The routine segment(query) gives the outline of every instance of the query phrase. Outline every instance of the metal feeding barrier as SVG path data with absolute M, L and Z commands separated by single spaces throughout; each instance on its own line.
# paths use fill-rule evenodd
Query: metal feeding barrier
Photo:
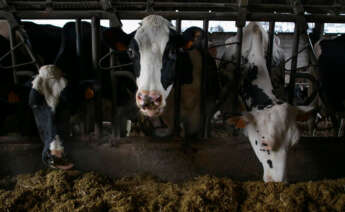
M 4 68 L 12 68 L 15 74 L 17 68 L 30 64 L 35 64 L 40 67 L 30 49 L 30 45 L 22 29 L 18 27 L 17 19 L 76 19 L 78 24 L 82 18 L 92 18 L 92 45 L 93 67 L 97 72 L 97 78 L 100 82 L 101 72 L 96 70 L 111 70 L 119 75 L 125 75 L 134 79 L 132 75 L 120 70 L 132 64 L 116 64 L 116 54 L 113 50 L 103 56 L 99 56 L 99 23 L 100 19 L 109 19 L 113 28 L 122 26 L 121 19 L 139 19 L 151 14 L 161 15 L 168 19 L 175 19 L 177 32 L 181 32 L 181 21 L 188 19 L 202 19 L 205 34 L 204 39 L 204 50 L 203 54 L 207 54 L 208 34 L 209 20 L 232 20 L 236 21 L 238 43 L 231 43 L 237 45 L 237 60 L 232 62 L 236 65 L 236 77 L 240 77 L 242 30 L 245 25 L 246 21 L 269 21 L 269 46 L 267 54 L 267 65 L 269 72 L 271 71 L 272 53 L 275 22 L 280 21 L 295 22 L 294 43 L 292 52 L 289 91 L 289 103 L 293 103 L 295 82 L 296 77 L 309 79 L 313 84 L 316 80 L 312 76 L 296 74 L 297 66 L 297 55 L 303 50 L 298 50 L 299 39 L 301 34 L 305 34 L 306 22 L 314 22 L 345 23 L 345 16 L 336 14 L 345 12 L 345 8 L 342 2 L 334 1 L 320 2 L 316 5 L 308 1 L 303 5 L 300 0 L 274 1 L 267 3 L 252 3 L 247 0 L 240 0 L 207 2 L 191 1 L 187 2 L 155 1 L 151 0 L 143 1 L 117 1 L 111 0 L 89 1 L 56 1 L 52 0 L 42 1 L 11 1 L 1 0 L 0 5 L 0 16 L 8 20 L 12 29 L 19 30 L 23 41 L 16 45 L 11 41 L 11 52 L 1 56 L 0 61 L 11 53 L 13 66 Z M 202 76 L 201 97 L 202 101 L 201 108 L 202 125 L 201 134 L 207 138 L 207 124 L 210 117 L 205 117 L 205 88 L 206 76 L 204 69 Z M 181 84 L 176 76 L 175 86 L 175 134 L 179 135 Z M 29 63 L 16 64 L 15 57 L 13 51 L 23 45 L 27 49 L 31 59 Z M 96 135 L 100 135 L 102 130 L 101 121 L 102 114 L 100 97 L 96 96 L 96 105 L 95 110 L 97 123 L 95 125 Z M 217 104 L 215 111 L 225 100 L 231 86 L 225 85 L 223 98 Z M 111 63 L 110 67 L 104 67 L 103 62 L 109 59 Z M 81 52 L 80 40 L 77 44 L 77 52 Z M 76 27 L 77 41 L 80 34 L 80 29 Z M 313 55 L 313 50 L 310 43 L 307 49 Z M 112 80 L 113 89 L 116 90 L 116 80 Z M 113 107 L 116 111 L 116 100 L 113 99 Z M 207 67 L 207 60 L 203 60 L 203 67 Z M 119 128 L 113 125 L 114 131 Z M 239 89 L 239 85 L 235 85 L 236 89 Z M 215 49 L 219 46 L 211 46 Z M 333 15 L 328 13 L 334 11 Z M 307 102 L 311 102 L 311 98 Z

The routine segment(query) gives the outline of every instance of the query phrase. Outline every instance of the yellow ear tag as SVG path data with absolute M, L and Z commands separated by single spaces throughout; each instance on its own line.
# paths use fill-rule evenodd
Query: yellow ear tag
M 116 42 L 115 45 L 115 49 L 119 51 L 126 51 L 127 50 L 127 46 L 122 43 L 118 42 Z
M 87 88 L 85 91 L 84 95 L 86 100 L 89 100 L 93 98 L 94 96 L 94 92 L 91 88 Z
M 8 95 L 8 101 L 11 105 L 12 104 L 20 102 L 20 99 L 16 93 L 12 91 L 10 91 Z

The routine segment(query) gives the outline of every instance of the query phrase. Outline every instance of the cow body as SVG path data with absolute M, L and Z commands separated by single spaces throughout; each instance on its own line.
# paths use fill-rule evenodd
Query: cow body
M 190 39 L 184 37 L 177 33 L 169 21 L 160 16 L 155 15 L 151 15 L 144 18 L 139 28 L 131 35 L 127 35 L 118 29 L 111 29 L 103 34 L 111 48 L 121 50 L 119 47 L 127 46 L 123 50 L 127 49 L 129 55 L 133 62 L 135 72 L 137 79 L 136 81 L 138 88 L 136 95 L 136 103 L 142 114 L 149 117 L 157 117 L 161 115 L 168 126 L 168 132 L 163 134 L 169 135 L 172 131 L 174 117 L 173 112 L 174 105 L 172 92 L 177 70 L 180 75 L 185 75 L 183 85 L 181 89 L 181 118 L 184 128 L 186 136 L 196 135 L 200 128 L 200 93 L 202 64 L 202 60 L 206 59 L 213 62 L 213 70 L 205 70 L 216 73 L 216 67 L 214 62 L 208 58 L 203 58 L 201 51 L 196 48 L 191 49 L 195 36 Z M 217 87 L 217 80 L 213 79 L 213 88 Z M 208 99 L 215 97 L 215 93 L 208 95 Z M 212 111 L 210 104 L 206 111 Z M 121 32 L 121 36 L 115 34 Z M 212 82 L 212 78 L 210 78 L 208 82 Z M 209 74 L 215 78 L 215 75 Z M 211 86 L 209 90 L 212 91 Z
M 240 95 L 246 106 L 247 112 L 240 117 L 233 119 L 238 127 L 243 128 L 250 141 L 252 147 L 264 170 L 264 174 L 263 178 L 265 182 L 272 181 L 282 181 L 286 180 L 286 172 L 287 154 L 290 147 L 297 143 L 300 135 L 295 121 L 304 113 L 304 108 L 298 108 L 285 103 L 277 98 L 273 92 L 273 88 L 266 65 L 265 53 L 267 49 L 268 37 L 262 26 L 256 23 L 251 23 L 243 29 L 242 64 L 241 72 Z M 235 59 L 235 48 L 230 46 L 224 56 L 229 60 Z M 273 59 L 279 61 L 282 54 L 273 49 Z M 232 42 L 237 41 L 235 37 L 230 39 Z
M 345 42 L 345 36 L 344 35 L 337 37 L 332 37 L 328 39 L 323 39 L 317 42 L 314 47 L 316 54 L 318 60 L 319 66 L 316 76 L 318 76 L 320 84 L 319 95 L 326 109 L 326 112 L 331 116 L 334 127 L 337 129 L 339 128 L 339 117 L 344 115 L 342 114 L 345 110 L 345 95 L 342 91 L 344 87 L 343 80 L 345 76 L 345 72 L 343 70 L 345 58 L 344 54 Z M 338 135 L 343 134 L 339 130 Z
M 47 61 L 53 60 L 55 64 L 46 64 L 41 67 L 38 74 L 32 82 L 32 86 L 29 97 L 29 104 L 33 111 L 40 136 L 45 145 L 42 154 L 42 160 L 50 165 L 53 165 L 52 152 L 63 152 L 63 138 L 70 135 L 70 117 L 86 111 L 92 114 L 96 111 L 89 106 L 96 95 L 100 95 L 104 98 L 110 101 L 112 97 L 112 89 L 110 75 L 109 71 L 102 71 L 101 83 L 96 78 L 97 74 L 92 65 L 91 32 L 91 23 L 81 22 L 81 30 L 82 50 L 81 55 L 77 55 L 76 48 L 75 23 L 70 22 L 65 25 L 61 32 L 59 42 L 60 46 L 55 53 L 55 58 Z M 119 88 L 117 91 L 117 96 L 121 101 L 118 102 L 120 106 L 128 108 L 125 113 L 119 116 L 121 120 L 127 118 L 136 114 L 128 104 L 132 104 L 130 92 L 134 93 L 136 88 L 133 82 L 125 77 L 119 80 Z M 30 29 L 26 29 L 29 35 L 32 44 L 43 36 L 34 29 L 38 28 L 30 26 Z M 110 50 L 101 42 L 101 55 L 105 54 Z M 99 83 L 103 84 L 103 89 L 99 90 Z M 111 117 L 108 110 L 107 118 Z M 45 49 L 41 47 L 43 53 Z M 34 51 L 36 46 L 33 46 Z M 83 117 L 87 114 L 83 114 Z

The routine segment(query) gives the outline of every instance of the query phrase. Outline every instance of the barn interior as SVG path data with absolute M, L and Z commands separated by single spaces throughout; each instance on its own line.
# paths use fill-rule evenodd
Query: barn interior
M 345 23 L 345 0 L 274 0 L 225 0 L 206 1 L 200 0 L 184 1 L 132 0 L 128 1 L 116 0 L 83 1 L 69 0 L 0 0 L 0 14 L 1 18 L 8 21 L 10 46 L 8 51 L 3 51 L 0 60 L 10 59 L 11 65 L 1 65 L 0 70 L 12 76 L 10 81 L 1 85 L 2 112 L 0 135 L 0 176 L 10 176 L 32 173 L 45 168 L 41 158 L 42 144 L 28 100 L 20 96 L 20 90 L 12 90 L 37 74 L 42 61 L 38 56 L 22 24 L 24 19 L 75 19 L 75 43 L 79 63 L 83 63 L 82 49 L 86 47 L 81 40 L 83 33 L 83 19 L 91 20 L 91 42 L 87 46 L 92 52 L 90 64 L 94 70 L 92 74 L 99 83 L 94 87 L 92 98 L 85 100 L 79 110 L 78 116 L 71 117 L 67 114 L 63 122 L 65 134 L 64 139 L 65 150 L 77 169 L 83 171 L 91 171 L 116 178 L 131 177 L 144 173 L 156 176 L 161 180 L 172 182 L 185 182 L 199 176 L 208 175 L 219 177 L 226 177 L 236 181 L 261 180 L 263 171 L 260 163 L 256 157 L 248 140 L 241 131 L 235 129 L 224 121 L 225 117 L 212 120 L 211 125 L 212 131 L 208 132 L 204 103 L 200 106 L 202 125 L 199 138 L 184 138 L 184 132 L 180 125 L 180 115 L 181 83 L 178 77 L 174 83 L 174 98 L 175 102 L 173 135 L 165 138 L 153 136 L 154 125 L 146 118 L 135 112 L 134 98 L 123 103 L 119 93 L 126 89 L 121 86 L 122 76 L 127 70 L 128 64 L 121 62 L 121 57 L 109 49 L 109 54 L 101 54 L 102 29 L 100 20 L 109 20 L 110 27 L 122 27 L 122 20 L 137 20 L 152 14 L 160 15 L 173 22 L 180 33 L 183 20 L 201 20 L 205 34 L 202 41 L 202 46 L 223 45 L 227 37 L 238 35 L 240 46 L 243 29 L 249 21 L 266 22 L 268 26 L 269 42 L 267 56 L 267 67 L 270 74 L 278 70 L 282 75 L 272 83 L 285 90 L 283 99 L 293 105 L 308 105 L 317 98 L 317 78 L 311 72 L 319 67 L 312 44 L 323 37 L 338 36 L 339 33 L 325 33 L 325 23 Z M 310 129 L 307 123 L 299 123 L 303 136 L 289 153 L 287 178 L 289 182 L 297 182 L 344 178 L 345 170 L 341 168 L 345 158 L 344 130 L 342 117 L 340 127 L 335 128 L 327 116 L 316 127 Z M 284 65 L 275 68 L 272 63 L 273 36 L 278 36 L 287 55 Z M 209 32 L 209 21 L 234 21 L 237 32 Z M 231 87 L 224 83 L 221 97 L 217 103 L 215 112 L 229 108 L 229 95 Z M 105 74 L 111 84 L 111 100 L 103 101 L 100 92 L 105 89 L 102 80 Z M 294 23 L 294 31 L 286 33 L 277 31 L 277 22 Z M 309 91 L 301 100 L 296 98 L 296 89 L 300 85 Z M 201 99 L 205 102 L 206 88 L 201 85 Z M 27 54 L 23 60 L 18 52 L 18 47 Z M 345 203 L 341 206 L 336 205 L 335 211 L 345 210 Z M 203 71 L 202 84 L 208 79 Z M 81 175 L 71 173 L 69 177 L 74 178 Z M 322 207 L 320 203 L 307 208 Z M 227 116 L 238 115 L 237 113 L 228 112 Z M 239 70 L 241 61 L 236 61 L 236 65 Z M 207 54 L 209 48 L 204 48 L 203 54 Z M 65 175 L 58 172 L 50 172 L 56 175 Z M 82 74 L 82 64 L 77 72 Z M 129 131 L 128 122 L 133 127 Z M 148 210 L 159 211 L 155 207 Z M 106 210 L 100 205 L 99 210 Z M 256 211 L 265 210 L 257 207 Z M 131 211 L 130 207 L 123 211 Z M 232 187 L 235 191 L 239 187 Z M 221 211 L 229 208 L 224 207 Z M 259 185 L 265 187 L 263 183 Z

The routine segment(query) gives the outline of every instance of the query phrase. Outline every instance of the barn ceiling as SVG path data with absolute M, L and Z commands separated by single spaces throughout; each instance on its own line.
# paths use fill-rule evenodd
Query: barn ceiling
M 185 19 L 205 18 L 212 19 L 217 19 L 218 16 L 221 19 L 233 19 L 237 17 L 238 11 L 244 8 L 249 17 L 253 16 L 252 19 L 256 17 L 266 17 L 262 14 L 295 14 L 302 9 L 304 13 L 322 15 L 330 15 L 334 16 L 345 12 L 345 0 L 227 0 L 229 1 L 221 0 L 206 1 L 204 0 L 191 0 L 187 1 L 177 0 L 100 0 L 97 1 L 79 0 L 0 0 L 0 8 L 4 11 L 9 11 L 14 13 L 21 17 L 33 17 L 36 15 L 40 18 L 56 18 L 64 15 L 54 17 L 53 12 L 66 12 L 69 18 L 73 12 L 77 13 L 86 11 L 93 12 L 103 11 L 117 13 L 120 18 L 140 18 L 148 14 L 156 13 L 172 17 L 181 17 Z M 261 16 L 254 16 L 258 13 L 262 13 Z M 297 5 L 302 7 L 295 7 Z
M 166 11 L 173 11 L 177 10 L 184 11 L 202 11 L 206 10 L 219 11 L 237 11 L 238 7 L 238 0 L 215 0 L 211 1 L 199 0 L 191 0 L 187 1 L 177 0 L 121 0 L 97 0 L 99 1 L 77 0 L 0 0 L 0 6 L 4 9 L 7 7 L 18 10 L 44 10 L 48 8 L 51 8 L 55 10 L 85 10 L 108 9 L 111 7 L 117 10 L 122 10 L 141 11 L 145 10 Z M 307 12 L 314 13 L 334 13 L 345 12 L 345 0 L 300 0 Z M 289 4 L 289 0 L 248 0 L 242 2 L 248 2 L 248 11 L 259 12 L 291 12 L 291 7 Z

